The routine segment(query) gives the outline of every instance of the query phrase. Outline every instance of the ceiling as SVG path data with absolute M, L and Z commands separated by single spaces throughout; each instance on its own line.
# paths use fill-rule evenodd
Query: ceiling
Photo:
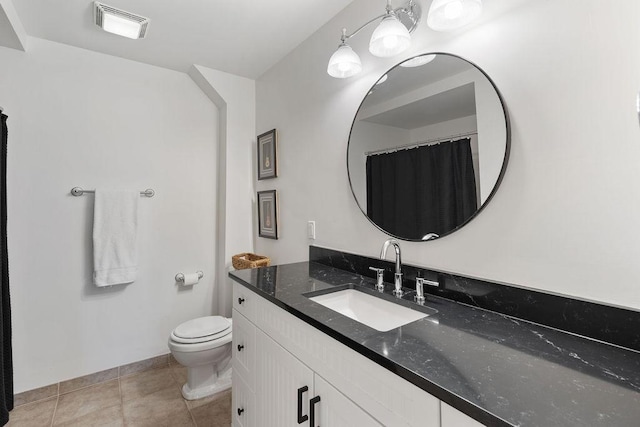
M 426 96 L 422 96 L 422 91 L 430 86 L 459 74 L 475 69 L 473 65 L 455 56 L 438 54 L 433 61 L 425 65 L 413 68 L 395 67 L 388 74 L 388 78 L 385 82 L 374 86 L 363 102 L 358 114 L 358 119 L 389 126 L 410 130 L 447 121 L 475 115 L 476 111 L 475 88 L 473 84 L 467 84 Z M 397 106 L 392 100 L 401 98 L 405 95 L 410 95 L 410 98 L 419 97 L 414 101 L 407 103 L 403 101 Z
M 476 115 L 475 88 L 473 82 L 434 95 L 384 112 L 364 119 L 365 121 L 410 130 L 461 118 Z
M 93 22 L 93 0 L 12 0 L 27 35 L 180 71 L 187 71 L 192 64 L 199 65 L 254 79 L 260 76 L 343 9 L 353 0 L 118 0 L 104 0 L 108 5 L 150 18 L 151 22 L 145 39 L 132 40 L 101 31 Z

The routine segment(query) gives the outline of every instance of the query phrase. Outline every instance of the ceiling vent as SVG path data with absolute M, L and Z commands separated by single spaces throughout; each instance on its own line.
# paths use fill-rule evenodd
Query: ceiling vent
M 145 37 L 150 20 L 147 18 L 95 1 L 94 4 L 94 12 L 95 24 L 108 32 L 133 39 L 137 39 Z

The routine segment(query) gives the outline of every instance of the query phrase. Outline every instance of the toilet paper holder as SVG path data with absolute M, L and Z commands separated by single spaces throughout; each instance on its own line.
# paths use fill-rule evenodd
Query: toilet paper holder
M 185 277 L 184 273 L 177 273 L 175 277 L 176 282 L 184 282 L 185 278 Z M 200 271 L 195 272 L 198 274 L 198 280 L 202 279 L 204 277 L 204 273 L 201 271 Z

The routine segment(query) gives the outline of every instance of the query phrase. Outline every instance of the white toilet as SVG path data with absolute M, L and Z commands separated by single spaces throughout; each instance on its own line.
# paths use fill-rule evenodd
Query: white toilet
M 185 399 L 190 400 L 200 399 L 227 389 L 231 387 L 232 325 L 232 320 L 221 316 L 206 316 L 185 322 L 176 327 L 169 338 L 168 346 L 174 358 L 182 365 L 187 367 L 188 381 L 182 388 L 182 393 Z

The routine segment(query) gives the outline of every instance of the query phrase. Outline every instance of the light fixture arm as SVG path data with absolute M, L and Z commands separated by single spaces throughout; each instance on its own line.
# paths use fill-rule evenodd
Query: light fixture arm
M 346 28 L 342 29 L 341 41 L 344 43 L 349 39 L 357 34 L 366 27 L 372 23 L 391 14 L 398 16 L 399 12 L 408 16 L 412 24 L 410 28 L 408 28 L 409 33 L 413 32 L 417 25 L 420 17 L 420 13 L 419 10 L 414 3 L 414 0 L 410 0 L 406 6 L 392 9 L 391 4 L 391 0 L 387 0 L 386 13 L 380 15 L 373 18 L 348 35 L 346 33 Z

